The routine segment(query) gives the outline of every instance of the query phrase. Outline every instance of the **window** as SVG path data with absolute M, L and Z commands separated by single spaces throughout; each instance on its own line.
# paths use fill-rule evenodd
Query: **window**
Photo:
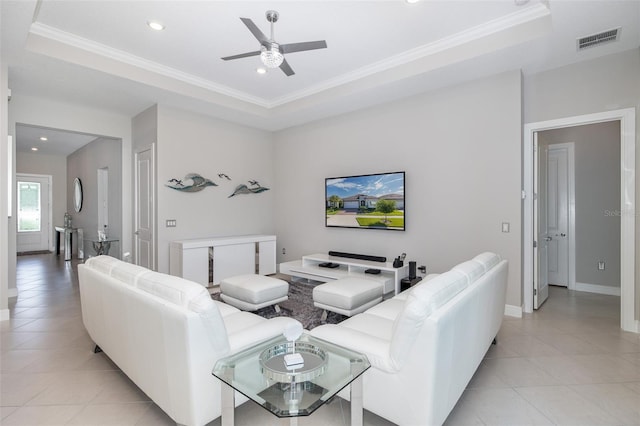
M 17 224 L 18 222 L 18 232 L 41 232 L 41 211 L 40 200 L 41 184 L 37 182 L 32 182 L 18 181 L 17 201 L 18 207 Z

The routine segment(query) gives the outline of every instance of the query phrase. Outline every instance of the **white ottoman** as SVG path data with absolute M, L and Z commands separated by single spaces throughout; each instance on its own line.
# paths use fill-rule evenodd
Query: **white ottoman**
M 381 283 L 376 281 L 360 278 L 350 277 L 329 282 L 316 286 L 313 290 L 313 294 L 314 306 L 324 309 L 323 320 L 326 319 L 326 311 L 330 311 L 342 314 L 342 315 L 351 316 L 364 311 L 382 301 L 383 295 L 383 287 Z
M 283 280 L 271 277 L 260 275 L 249 274 L 236 276 L 224 279 L 220 282 L 221 297 L 223 301 L 242 310 L 249 311 L 253 311 L 268 306 L 273 305 L 277 313 L 281 310 L 277 304 L 288 299 L 288 295 L 289 283 Z

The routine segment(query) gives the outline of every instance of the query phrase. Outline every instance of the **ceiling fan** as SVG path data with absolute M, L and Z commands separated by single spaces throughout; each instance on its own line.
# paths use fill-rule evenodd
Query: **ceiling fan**
M 273 10 L 266 11 L 266 19 L 271 25 L 271 37 L 267 38 L 251 19 L 247 18 L 240 18 L 241 20 L 260 43 L 260 50 L 221 58 L 224 61 L 260 55 L 261 60 L 266 67 L 271 68 L 275 68 L 279 67 L 287 76 L 291 76 L 295 74 L 294 72 L 284 57 L 284 54 L 310 50 L 326 48 L 327 45 L 325 40 L 307 42 L 283 44 L 278 44 L 274 38 L 274 23 L 278 21 L 279 16 L 278 12 Z

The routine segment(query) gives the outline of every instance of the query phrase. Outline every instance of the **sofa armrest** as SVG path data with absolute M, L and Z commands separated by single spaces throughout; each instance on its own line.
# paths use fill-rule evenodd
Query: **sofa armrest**
M 262 321 L 250 327 L 248 327 L 237 332 L 228 334 L 231 354 L 237 352 L 261 342 L 282 334 L 286 326 L 295 322 L 295 319 L 284 317 L 277 317 Z
M 365 354 L 372 366 L 380 370 L 390 373 L 396 373 L 397 369 L 393 366 L 389 350 L 390 342 L 363 332 L 338 325 L 328 324 L 317 327 L 310 331 L 311 335 L 337 345 L 345 347 L 357 352 Z

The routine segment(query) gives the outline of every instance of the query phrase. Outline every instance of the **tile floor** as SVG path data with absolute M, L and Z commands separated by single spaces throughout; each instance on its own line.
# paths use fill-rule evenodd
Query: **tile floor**
M 640 336 L 619 330 L 619 298 L 552 288 L 550 298 L 540 310 L 521 319 L 506 317 L 498 337 L 498 345 L 492 346 L 446 423 L 453 425 L 640 425 Z M 1 322 L 0 377 L 0 425 L 172 425 L 172 421 L 152 402 L 103 354 L 92 354 L 93 344 L 82 326 L 75 262 L 65 262 L 54 254 L 19 256 L 17 274 L 19 297 L 10 301 L 10 321 Z M 349 421 L 348 402 L 337 399 L 309 417 L 300 419 L 299 425 L 347 425 Z M 239 425 L 278 425 L 280 421 L 254 404 L 247 403 L 237 409 L 236 420 Z M 365 424 L 369 426 L 390 426 L 389 422 L 365 411 Z M 219 418 L 210 424 L 219 425 Z

